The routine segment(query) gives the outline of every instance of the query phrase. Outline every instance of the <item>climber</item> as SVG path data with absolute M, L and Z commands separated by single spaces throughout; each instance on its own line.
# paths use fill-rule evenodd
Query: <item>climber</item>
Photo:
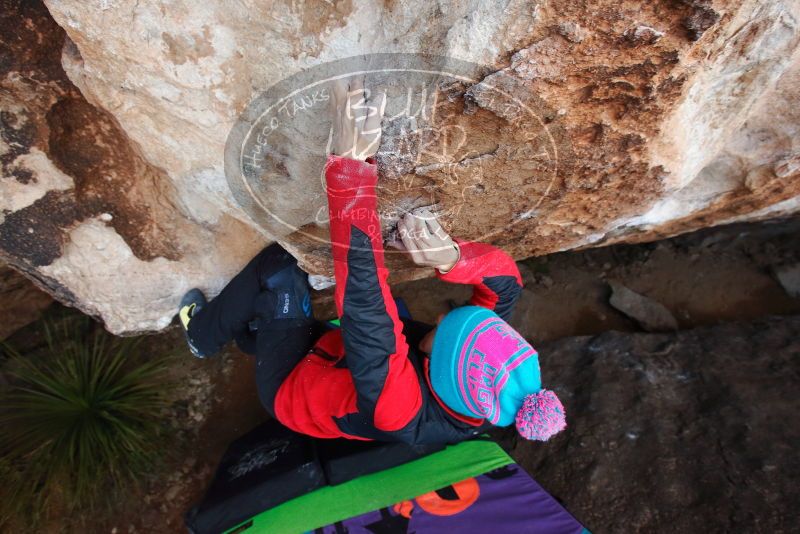
M 243 350 L 256 355 L 256 377 L 259 395 L 267 411 L 290 429 L 319 438 L 343 438 L 424 443 L 453 443 L 475 436 L 493 425 L 506 426 L 514 423 L 524 438 L 544 441 L 565 427 L 563 406 L 553 392 L 541 387 L 537 352 L 507 323 L 522 289 L 520 273 L 510 255 L 490 245 L 452 239 L 431 215 L 409 213 L 398 223 L 398 235 L 415 264 L 436 269 L 437 277 L 447 282 L 474 285 L 470 305 L 454 309 L 440 319 L 437 327 L 400 319 L 388 285 L 380 222 L 376 207 L 377 169 L 371 158 L 378 146 L 383 107 L 363 89 L 363 81 L 336 84 L 332 99 L 335 110 L 331 152 L 325 167 L 335 279 L 335 301 L 341 328 L 327 328 L 312 318 L 308 281 L 291 256 L 275 243 L 260 253 L 209 303 L 196 288 L 185 295 L 178 314 L 192 352 L 199 357 L 210 357 L 233 338 Z

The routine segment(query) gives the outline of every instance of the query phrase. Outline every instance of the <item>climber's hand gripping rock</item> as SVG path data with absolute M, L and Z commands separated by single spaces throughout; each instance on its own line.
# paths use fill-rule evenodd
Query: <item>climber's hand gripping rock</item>
M 332 95 L 331 99 L 333 122 L 329 139 L 329 153 L 347 158 L 364 161 L 375 154 L 380 144 L 381 130 L 381 122 L 386 104 L 386 95 L 377 93 L 364 87 L 364 77 L 357 77 L 347 80 L 338 80 L 333 83 Z
M 452 269 L 460 257 L 460 252 L 457 244 L 441 226 L 438 222 L 434 214 L 427 210 L 419 210 L 412 213 L 407 213 L 398 223 L 398 236 L 402 243 L 402 247 L 408 252 L 415 264 L 422 266 L 433 267 L 444 273 Z

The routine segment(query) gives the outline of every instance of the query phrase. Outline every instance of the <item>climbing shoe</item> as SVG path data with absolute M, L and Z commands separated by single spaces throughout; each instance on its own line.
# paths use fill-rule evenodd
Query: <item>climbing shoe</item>
M 186 293 L 181 300 L 179 307 L 178 317 L 190 350 L 195 357 L 204 358 L 208 356 L 200 351 L 195 345 L 188 334 L 188 327 L 194 315 L 200 311 L 204 307 L 207 302 L 205 297 L 199 289 L 195 288 Z

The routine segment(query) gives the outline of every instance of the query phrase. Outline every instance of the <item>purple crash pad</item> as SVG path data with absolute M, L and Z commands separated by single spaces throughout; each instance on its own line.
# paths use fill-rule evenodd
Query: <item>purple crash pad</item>
M 315 534 L 420 534 L 450 532 L 463 533 L 531 533 L 576 534 L 589 533 L 584 527 L 518 465 L 510 464 L 506 466 L 394 505 L 357 516 L 314 530 Z

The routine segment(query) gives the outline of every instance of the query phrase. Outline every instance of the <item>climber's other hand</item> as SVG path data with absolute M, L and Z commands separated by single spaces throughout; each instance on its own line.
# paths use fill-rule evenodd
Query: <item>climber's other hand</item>
M 454 241 L 440 225 L 435 216 L 429 211 L 422 210 L 415 213 L 407 213 L 398 223 L 398 236 L 402 242 L 404 249 L 408 252 L 415 264 L 422 266 L 434 267 L 443 273 L 452 269 L 460 258 L 460 250 Z
M 364 79 L 362 75 L 354 78 L 337 80 L 333 83 L 331 100 L 333 119 L 329 140 L 329 153 L 353 159 L 364 160 L 374 155 L 379 147 L 381 134 L 381 122 L 386 104 L 386 95 L 376 93 L 364 87 Z

